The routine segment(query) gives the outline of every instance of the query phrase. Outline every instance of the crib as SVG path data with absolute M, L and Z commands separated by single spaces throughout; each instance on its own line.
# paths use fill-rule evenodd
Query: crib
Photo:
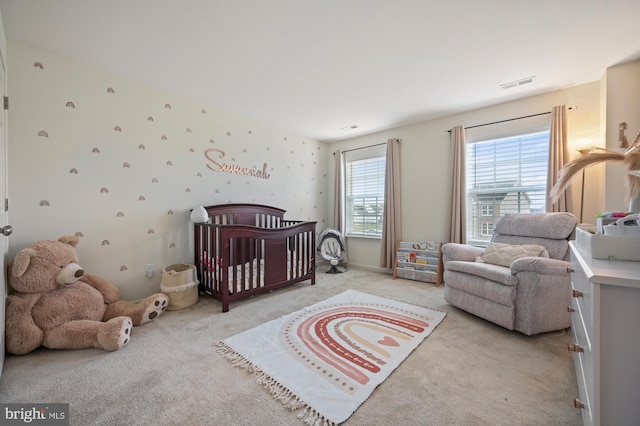
M 284 215 L 286 211 L 275 207 L 253 204 L 226 204 L 204 207 L 211 218 L 207 223 L 194 223 L 194 262 L 200 283 L 199 290 L 221 301 L 223 312 L 227 312 L 231 302 L 269 291 L 295 283 L 309 280 L 315 285 L 315 269 L 316 222 L 285 220 Z

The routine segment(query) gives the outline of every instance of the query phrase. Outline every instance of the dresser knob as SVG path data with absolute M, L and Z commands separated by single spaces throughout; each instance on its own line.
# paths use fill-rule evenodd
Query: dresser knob
M 567 306 L 567 310 L 570 314 L 571 313 L 575 312 L 575 308 L 574 308 L 571 306 Z
M 584 297 L 584 293 L 580 291 L 574 289 L 572 292 L 574 298 L 577 298 Z
M 585 408 L 585 404 L 578 399 L 574 399 L 574 407 L 576 408 L 583 409 Z
M 577 344 L 569 344 L 568 347 L 568 351 L 573 352 L 584 352 L 584 348 L 581 346 Z

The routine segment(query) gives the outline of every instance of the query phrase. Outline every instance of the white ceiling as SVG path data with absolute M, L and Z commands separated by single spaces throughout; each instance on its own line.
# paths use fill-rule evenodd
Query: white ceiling
M 334 141 L 598 80 L 609 66 L 640 58 L 640 0 L 309 0 L 0 0 L 0 6 L 7 38 L 51 52 L 213 105 L 317 140 Z M 499 85 L 535 75 L 535 83 L 508 90 L 501 89 Z M 356 130 L 342 129 L 355 124 Z

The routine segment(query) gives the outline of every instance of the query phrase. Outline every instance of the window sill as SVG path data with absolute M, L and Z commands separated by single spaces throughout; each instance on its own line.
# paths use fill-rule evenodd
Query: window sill
M 382 239 L 381 236 L 376 235 L 356 234 L 347 234 L 346 237 L 349 238 L 365 239 L 372 240 L 380 240 Z

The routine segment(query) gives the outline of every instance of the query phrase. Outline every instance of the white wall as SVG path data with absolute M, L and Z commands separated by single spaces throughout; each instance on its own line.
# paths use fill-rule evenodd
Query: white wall
M 333 210 L 333 151 L 386 142 L 389 138 L 402 138 L 402 196 L 403 240 L 446 240 L 449 211 L 449 129 L 458 124 L 469 126 L 548 111 L 555 105 L 565 104 L 579 107 L 569 113 L 569 138 L 571 144 L 605 146 L 605 126 L 601 117 L 607 91 L 597 82 L 419 123 L 327 145 L 290 132 L 265 125 L 165 91 L 9 41 L 9 94 L 12 100 L 9 115 L 9 176 L 12 224 L 16 230 L 11 238 L 10 255 L 35 241 L 74 233 L 82 236 L 79 251 L 84 268 L 117 283 L 126 299 L 137 299 L 158 289 L 161 267 L 178 261 L 192 262 L 191 229 L 188 223 L 188 210 L 198 205 L 234 202 L 255 202 L 285 208 L 290 219 L 318 220 L 318 231 L 334 224 L 327 220 Z M 584 222 L 594 222 L 595 214 L 604 211 L 604 167 L 594 166 L 586 171 Z M 268 180 L 209 170 L 203 151 L 213 147 L 227 152 L 223 162 L 261 170 L 266 161 L 271 175 Z M 349 264 L 378 268 L 379 240 L 349 238 Z M 575 215 L 579 215 L 580 178 L 574 180 Z M 149 280 L 143 276 L 146 263 L 155 263 L 157 275 Z M 44 129 L 49 137 L 37 136 Z M 76 108 L 65 106 L 72 101 Z
M 469 126 L 549 111 L 553 106 L 562 104 L 579 107 L 568 114 L 569 126 L 568 136 L 571 144 L 590 144 L 604 147 L 600 126 L 600 82 L 591 83 L 511 102 L 466 112 L 331 144 L 329 151 L 329 186 L 331 193 L 333 186 L 333 152 L 337 149 L 349 149 L 384 142 L 390 138 L 401 138 L 401 163 L 403 240 L 422 241 L 426 240 L 445 241 L 448 237 L 447 225 L 449 214 L 450 185 L 449 180 L 449 135 L 448 130 L 457 125 Z M 378 268 L 380 244 L 378 240 L 370 239 L 348 238 L 349 264 Z M 588 172 L 586 180 L 584 222 L 595 223 L 595 215 L 602 210 L 602 180 L 598 175 L 601 171 L 595 168 Z M 574 214 L 579 215 L 579 202 L 580 178 L 574 180 L 573 191 L 575 203 Z M 329 212 L 334 207 L 329 196 Z M 578 155 L 576 150 L 571 155 Z
M 623 152 L 627 150 L 618 148 L 619 134 L 619 125 L 622 121 L 627 123 L 627 139 L 630 145 L 640 130 L 640 61 L 636 61 L 609 68 L 606 73 L 604 86 L 606 95 L 605 119 L 606 125 L 606 145 L 608 149 Z M 626 180 L 626 167 L 622 163 L 612 162 L 606 165 L 606 176 L 605 207 L 606 211 L 625 211 L 628 207 L 628 201 L 626 197 L 626 189 L 624 184 Z
M 176 262 L 193 262 L 189 210 L 195 206 L 240 202 L 266 204 L 286 209 L 288 219 L 318 221 L 318 231 L 325 229 L 327 213 L 327 145 L 288 131 L 271 127 L 159 89 L 71 61 L 56 55 L 10 41 L 8 47 L 10 109 L 9 114 L 9 184 L 11 223 L 15 229 L 10 241 L 10 259 L 20 249 L 36 241 L 74 233 L 81 236 L 78 248 L 82 265 L 87 271 L 111 280 L 121 289 L 123 299 L 138 299 L 159 290 L 161 268 Z M 212 147 L 222 150 L 227 154 L 220 162 L 261 170 L 267 164 L 269 179 L 211 170 L 204 152 Z M 157 274 L 150 280 L 144 276 L 144 264 L 155 264 Z

